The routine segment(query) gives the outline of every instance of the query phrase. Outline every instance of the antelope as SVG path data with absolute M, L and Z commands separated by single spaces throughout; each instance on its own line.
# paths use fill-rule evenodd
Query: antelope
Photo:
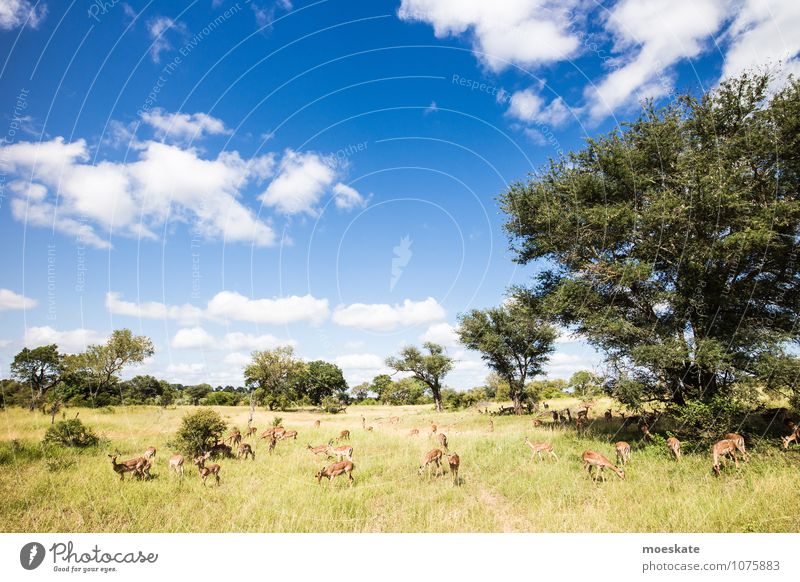
M 330 445 L 330 442 L 329 444 L 316 446 L 312 447 L 309 443 L 306 448 L 311 451 L 314 455 L 317 455 L 321 453 L 326 453 Z
M 169 468 L 174 470 L 176 474 L 178 474 L 182 477 L 184 474 L 184 457 L 179 454 L 175 454 L 170 457 L 168 464 Z
M 364 416 L 362 415 L 361 414 L 362 429 L 366 429 L 366 420 Z
M 270 436 L 270 438 L 268 452 L 270 454 L 272 454 L 276 446 L 278 440 L 274 434 Z
M 243 455 L 246 461 L 249 455 L 254 462 L 255 459 L 255 454 L 251 446 L 247 443 L 243 443 L 239 445 L 237 452 L 237 458 L 241 458 Z
M 649 430 L 647 423 L 643 422 L 639 425 L 639 428 L 643 435 L 644 440 L 647 442 L 652 442 L 653 438 L 653 437 Z
M 681 443 L 678 439 L 674 437 L 669 437 L 666 442 L 668 448 L 674 456 L 676 461 L 679 461 L 681 456 Z
M 279 436 L 278 437 L 279 440 L 283 440 L 291 438 L 295 440 L 296 440 L 298 432 L 294 430 L 288 430 L 290 431 L 285 431 Z
M 314 423 L 314 427 L 315 429 L 320 427 L 320 423 L 321 424 L 319 419 L 316 419 Z
M 798 442 L 800 439 L 800 428 L 795 428 L 791 434 L 787 436 L 781 437 L 782 445 L 783 450 L 788 450 L 790 443 L 794 442 Z
M 588 420 L 588 416 L 589 408 L 585 408 L 587 409 L 582 409 L 577 412 L 577 419 L 581 419 Z
M 246 437 L 248 437 L 248 438 L 257 434 L 257 428 L 255 427 L 249 427 L 246 433 Z
M 624 441 L 620 441 L 615 444 L 616 455 L 618 464 L 625 465 L 629 461 L 631 453 L 631 449 L 630 444 Z
M 220 442 L 215 443 L 209 452 L 212 456 L 221 455 L 224 457 L 233 457 L 233 452 L 231 447 L 220 441 Z
M 281 433 L 286 430 L 282 427 L 273 427 L 268 429 L 261 434 L 261 439 L 267 439 L 273 436 L 277 436 L 276 433 Z
M 420 476 L 427 469 L 430 473 L 430 464 L 435 464 L 437 475 L 441 469 L 441 461 L 443 454 L 441 450 L 436 448 L 428 452 L 423 458 L 422 463 L 419 468 L 418 473 Z
M 560 416 L 559 418 L 559 414 L 557 411 L 553 410 L 551 413 L 554 424 L 555 423 L 559 422 Z
M 341 440 L 345 440 L 349 441 L 350 439 L 350 431 L 348 430 L 342 430 L 340 433 L 338 440 L 341 441 Z
M 585 469 L 587 469 L 594 482 L 599 478 L 605 481 L 604 474 L 603 475 L 604 469 L 608 468 L 624 480 L 625 476 L 624 470 L 617 467 L 613 464 L 604 456 L 595 452 L 587 450 L 582 454 L 583 465 Z M 593 474 L 592 469 L 597 468 L 596 474 Z
M 491 432 L 495 431 L 494 430 L 494 425 L 493 420 L 490 419 L 489 422 L 489 427 L 488 431 Z
M 401 418 L 397 416 L 393 416 L 389 418 L 389 422 L 392 424 L 394 424 L 399 423 L 400 419 Z
M 587 421 L 585 416 L 577 416 L 575 420 L 576 429 L 577 431 L 581 431 L 585 430 Z
M 217 486 L 220 486 L 220 479 L 219 474 L 221 466 L 216 463 L 205 467 L 205 462 L 210 456 L 210 452 L 207 452 L 195 458 L 193 463 L 198 466 L 198 470 L 204 486 L 206 486 L 206 480 L 209 475 L 213 475 L 215 477 Z
M 345 445 L 334 447 L 329 443 L 325 450 L 328 457 L 332 457 L 341 458 L 347 458 L 348 461 L 352 461 L 353 453 L 353 447 L 349 445 Z
M 723 439 L 712 446 L 712 452 L 713 464 L 712 469 L 715 476 L 719 476 L 721 472 L 721 468 L 720 464 L 722 459 L 726 456 L 730 456 L 732 457 L 737 468 L 738 468 L 738 460 L 736 456 L 736 450 L 739 448 L 734 440 L 728 439 Z
M 611 422 L 613 418 L 612 412 L 609 408 L 604 414 L 605 421 L 607 422 Z
M 453 476 L 455 486 L 458 486 L 459 484 L 458 472 L 460 463 L 460 457 L 454 452 L 448 455 L 448 461 L 451 473 Z
M 731 440 L 734 444 L 736 448 L 742 455 L 744 463 L 748 461 L 748 456 L 746 452 L 745 442 L 743 437 L 736 433 L 728 433 L 724 435 L 723 440 Z
M 156 457 L 156 448 L 154 447 L 148 447 L 144 453 L 143 454 L 143 458 L 144 458 L 149 462 Z
M 237 447 L 241 443 L 242 437 L 241 433 L 238 429 L 234 429 L 228 437 L 224 442 L 230 442 L 232 447 Z
M 532 420 L 532 424 L 534 427 L 538 427 L 542 425 L 541 419 L 535 418 L 533 419 Z
M 120 480 L 124 482 L 124 474 L 128 472 L 132 472 L 139 478 L 143 477 L 145 473 L 145 467 L 149 470 L 149 462 L 143 457 L 139 457 L 118 463 L 116 461 L 120 453 L 117 453 L 113 455 L 109 454 L 108 456 L 111 460 L 113 470 L 120 476 Z
M 409 432 L 409 436 L 416 436 L 419 434 L 419 430 L 415 428 L 412 428 Z
M 437 433 L 437 425 L 432 422 L 431 421 L 430 430 L 430 435 L 432 436 Z
M 444 449 L 446 452 L 448 449 L 448 443 L 446 435 L 444 433 L 440 433 L 436 436 L 440 444 Z
M 319 484 L 321 483 L 321 479 L 324 477 L 328 478 L 330 487 L 333 487 L 333 481 L 337 476 L 345 474 L 348 476 L 350 486 L 353 486 L 354 482 L 352 475 L 352 471 L 354 470 L 354 464 L 349 460 L 334 463 L 322 468 L 315 476 Z
M 538 457 L 540 461 L 543 459 L 542 453 L 547 453 L 549 457 L 559 460 L 554 451 L 553 447 L 551 443 L 537 442 L 532 442 L 525 436 L 524 444 L 530 448 L 532 452 L 531 460 Z

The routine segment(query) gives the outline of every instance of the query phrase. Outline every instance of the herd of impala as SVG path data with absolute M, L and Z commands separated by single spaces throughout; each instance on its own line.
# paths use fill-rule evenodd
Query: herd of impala
M 210 475 L 219 486 L 221 465 L 205 463 L 213 456 L 232 457 L 248 459 L 255 460 L 254 446 L 242 440 L 256 435 L 258 430 L 249 424 L 244 435 L 235 427 L 226 439 L 217 442 L 208 450 L 192 458 L 204 486 Z M 317 446 L 307 445 L 307 449 L 315 456 L 322 455 L 333 461 L 314 474 L 318 484 L 326 477 L 331 487 L 336 477 L 345 475 L 351 487 L 354 483 L 353 445 L 340 443 L 350 440 L 350 430 L 342 430 L 337 438 Z M 584 466 L 593 481 L 605 480 L 604 471 L 608 469 L 624 480 L 625 474 L 623 467 L 631 460 L 631 445 L 623 440 L 615 443 L 616 466 L 603 454 L 590 450 L 584 451 L 581 457 Z M 446 454 L 454 485 L 460 485 L 458 474 L 460 462 L 459 454 L 449 451 L 447 434 L 439 431 L 435 423 L 431 422 L 428 436 L 438 440 L 440 447 L 431 449 L 423 458 L 418 470 L 420 475 L 435 468 L 435 474 L 444 473 L 443 460 Z M 737 451 L 744 461 L 748 460 L 744 437 L 735 433 L 728 433 L 711 447 L 713 475 L 720 476 L 723 461 L 730 456 L 738 468 Z M 118 463 L 119 452 L 110 456 L 113 469 L 123 481 L 126 472 L 140 479 L 148 479 L 157 450 L 150 446 L 141 456 Z M 268 453 L 272 453 L 280 441 L 297 440 L 298 432 L 275 426 L 263 432 L 259 438 L 268 442 Z M 578 431 L 584 430 L 588 422 L 589 406 L 573 417 L 569 410 L 552 412 L 554 423 L 574 424 Z M 557 461 L 558 457 L 552 444 L 547 442 L 532 442 L 525 436 L 524 443 L 531 451 L 531 459 L 543 460 L 544 456 Z M 645 417 L 626 417 L 622 414 L 623 426 L 636 423 L 646 443 L 654 440 Z M 781 438 L 782 449 L 787 450 L 790 444 L 800 442 L 800 427 L 788 420 L 784 422 L 791 433 Z M 174 454 L 168 460 L 168 469 L 182 477 L 184 473 L 184 455 Z M 666 440 L 667 449 L 676 462 L 681 460 L 681 442 L 674 436 Z M 362 429 L 371 433 L 374 427 L 366 425 L 366 419 L 361 416 Z M 400 417 L 392 416 L 385 421 L 395 425 L 400 422 Z M 614 419 L 609 409 L 603 416 L 607 423 Z M 418 436 L 421 430 L 414 428 L 409 431 L 409 436 Z M 488 432 L 494 432 L 494 423 L 489 419 Z M 533 421 L 535 428 L 543 424 L 536 417 Z M 315 420 L 314 429 L 319 429 L 321 421 Z

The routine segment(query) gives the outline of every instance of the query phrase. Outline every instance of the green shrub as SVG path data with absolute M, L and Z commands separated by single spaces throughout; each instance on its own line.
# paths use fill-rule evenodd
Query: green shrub
M 208 450 L 221 438 L 225 431 L 226 424 L 218 413 L 211 409 L 202 408 L 194 412 L 186 415 L 181 420 L 181 425 L 171 445 L 185 454 L 194 456 Z
M 85 425 L 77 418 L 62 420 L 58 421 L 49 427 L 43 439 L 43 444 L 48 445 L 55 445 L 82 448 L 98 445 L 99 441 L 99 437 L 93 432 L 91 428 Z
M 43 447 L 38 444 L 33 444 L 15 439 L 14 440 L 0 443 L 0 465 L 20 464 L 34 461 L 40 459 L 44 455 Z

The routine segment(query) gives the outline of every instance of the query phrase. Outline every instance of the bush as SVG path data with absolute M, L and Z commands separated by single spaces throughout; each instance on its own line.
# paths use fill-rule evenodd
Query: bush
M 48 445 L 55 445 L 82 448 L 98 445 L 99 441 L 98 436 L 93 432 L 91 428 L 85 425 L 77 418 L 59 421 L 49 427 L 43 439 L 43 444 Z
M 226 428 L 226 424 L 218 413 L 208 408 L 201 408 L 195 412 L 185 415 L 182 420 L 174 441 L 170 444 L 185 454 L 193 456 L 200 454 L 210 449 L 222 436 Z
M 694 400 L 688 402 L 683 406 L 672 405 L 669 410 L 676 425 L 676 433 L 701 439 L 702 441 L 709 442 L 719 439 L 723 434 L 736 431 L 749 410 L 747 406 L 732 398 L 718 396 L 708 403 Z
M 333 396 L 325 396 L 320 403 L 320 407 L 324 412 L 332 414 L 336 414 L 345 410 L 346 406 L 342 401 L 337 398 Z

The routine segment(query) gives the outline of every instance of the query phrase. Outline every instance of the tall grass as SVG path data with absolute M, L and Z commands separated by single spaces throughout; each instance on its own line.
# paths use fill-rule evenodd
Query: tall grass
M 740 469 L 726 467 L 721 478 L 712 477 L 708 453 L 686 455 L 678 464 L 670 459 L 665 448 L 641 446 L 637 435 L 621 433 L 613 438 L 631 441 L 634 451 L 623 482 L 610 472 L 605 483 L 593 483 L 581 466 L 580 453 L 589 448 L 613 457 L 612 437 L 620 427 L 596 420 L 588 434 L 578 436 L 573 429 L 533 428 L 529 418 L 494 417 L 494 432 L 488 432 L 488 417 L 473 412 L 433 413 L 426 407 L 350 407 L 347 414 L 331 416 L 302 412 L 281 414 L 285 428 L 299 430 L 298 441 L 280 442 L 274 454 L 268 456 L 266 441 L 255 440 L 256 461 L 221 459 L 221 485 L 204 487 L 189 459 L 183 480 L 167 470 L 168 444 L 187 410 L 128 406 L 113 413 L 80 409 L 80 418 L 105 439 L 102 446 L 84 451 L 42 449 L 39 444 L 50 419 L 14 408 L 0 413 L 0 531 L 36 531 L 71 532 L 567 532 L 798 532 L 800 521 L 800 453 L 779 451 L 778 443 L 760 443 Z M 312 475 L 327 462 L 306 450 L 306 444 L 323 444 L 346 428 L 352 432 L 356 485 L 350 489 L 343 477 L 331 487 L 317 484 Z M 461 458 L 462 485 L 454 488 L 450 477 L 429 477 L 416 474 L 422 455 L 437 444 L 427 436 L 430 420 L 437 423 Z M 119 481 L 106 454 L 118 449 L 125 459 L 140 455 L 148 445 L 158 448 L 152 481 Z M 559 461 L 531 462 L 529 449 L 523 445 L 524 437 L 554 443 Z M 247 408 L 217 407 L 230 426 L 246 427 Z M 257 411 L 254 423 L 260 432 L 270 426 L 273 413 Z M 361 413 L 376 430 L 368 432 L 361 429 Z M 395 413 L 402 417 L 399 426 L 383 421 Z M 420 428 L 420 437 L 407 436 L 411 427 Z M 319 430 L 312 427 L 317 418 L 323 420 Z

